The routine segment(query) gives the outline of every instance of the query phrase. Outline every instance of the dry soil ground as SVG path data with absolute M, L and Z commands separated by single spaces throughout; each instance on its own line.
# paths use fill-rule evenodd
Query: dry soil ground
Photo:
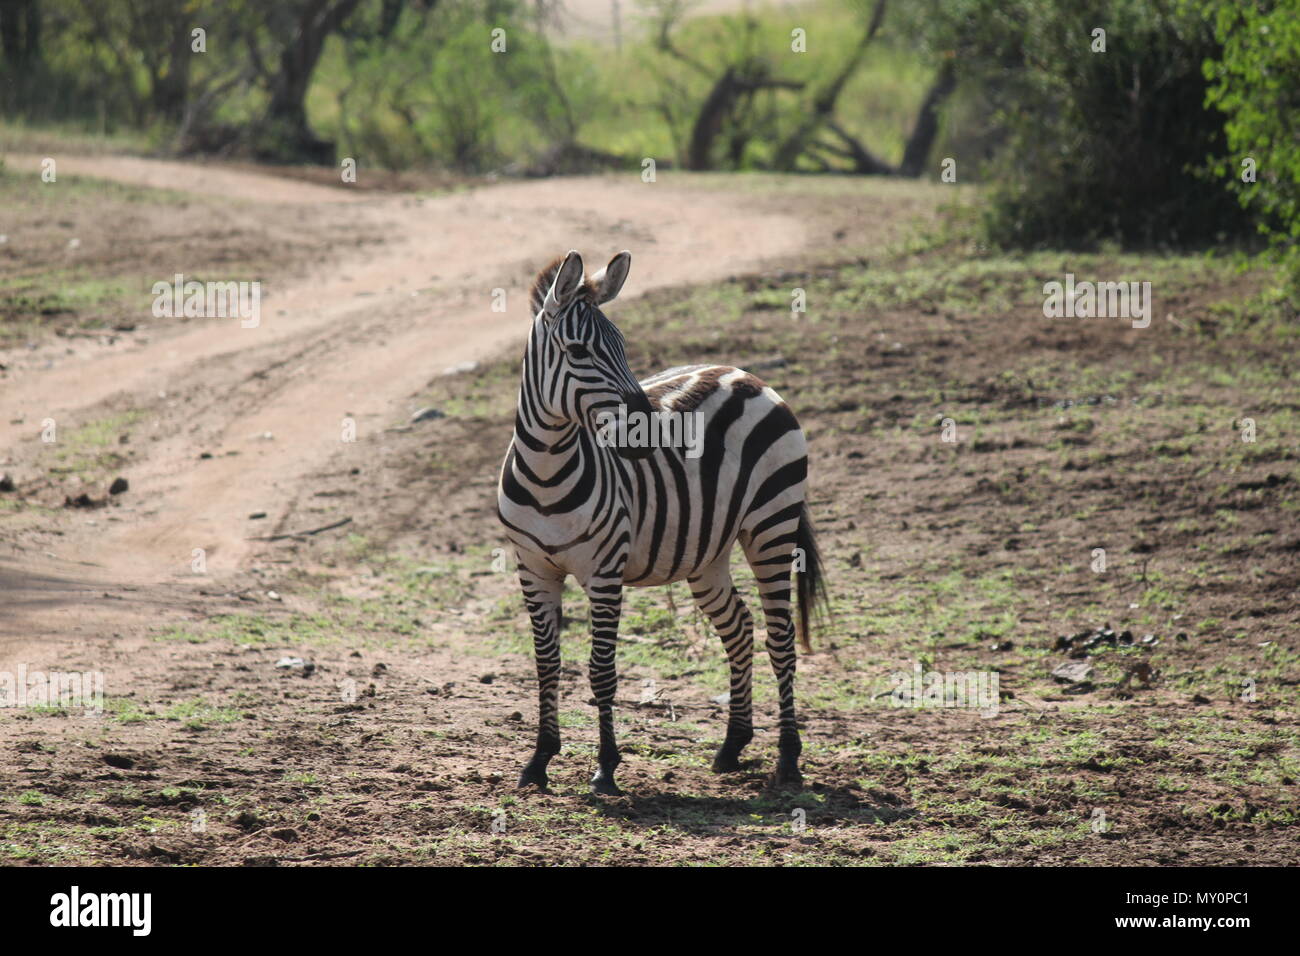
M 115 157 L 61 158 L 59 183 L 39 184 L 39 156 L 8 156 L 4 180 L 0 464 L 16 488 L 0 494 L 0 669 L 103 672 L 105 712 L 55 706 L 0 709 L 0 861 L 43 863 L 1295 863 L 1298 653 L 1296 317 L 1268 295 L 1268 278 L 1181 256 L 989 256 L 935 210 L 938 189 L 888 183 L 628 176 L 497 185 L 433 195 L 360 193 L 257 173 Z M 628 299 L 612 307 L 640 373 L 693 360 L 743 365 L 766 377 L 798 411 L 812 441 L 813 504 L 829 559 L 834 615 L 800 668 L 808 787 L 799 793 L 770 788 L 772 684 L 758 656 L 759 732 L 744 773 L 714 778 L 706 767 L 723 730 L 725 661 L 681 589 L 629 594 L 621 653 L 622 799 L 587 794 L 595 731 L 585 683 L 581 601 L 570 598 L 562 722 L 567 748 L 554 764 L 553 793 L 516 793 L 511 786 L 530 745 L 535 704 L 527 630 L 493 517 L 495 473 L 509 436 L 528 276 L 569 246 L 595 259 L 628 247 L 635 257 Z M 1145 331 L 1116 320 L 1044 320 L 1041 285 L 1065 274 L 1154 280 L 1159 316 Z M 257 330 L 219 319 L 153 319 L 149 286 L 178 272 L 204 279 L 261 279 L 266 300 Z M 922 671 L 997 674 L 997 709 L 891 707 L 891 674 Z M 1072 658 L 1093 671 L 1064 683 L 1050 672 Z M 1110 624 L 1112 640 L 1057 642 Z M 806 291 L 808 312 L 791 314 L 793 289 Z M 493 312 L 493 289 L 506 289 L 507 311 Z

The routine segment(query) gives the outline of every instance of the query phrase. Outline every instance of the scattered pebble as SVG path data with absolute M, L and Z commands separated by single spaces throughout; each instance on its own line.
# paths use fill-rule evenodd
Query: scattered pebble
M 316 667 L 315 662 L 297 657 L 284 657 L 277 661 L 275 665 L 276 669 L 291 670 L 302 670 L 304 677 L 309 676 L 313 673 Z
M 1151 647 L 1159 643 L 1159 638 L 1152 634 L 1143 635 L 1140 639 L 1136 639 L 1131 629 L 1117 632 L 1107 625 L 1102 627 L 1072 635 L 1061 635 L 1055 640 L 1054 651 L 1067 651 L 1072 658 L 1080 658 L 1088 656 L 1089 651 L 1099 646 L 1104 645 L 1112 647 L 1137 645 Z
M 1060 682 L 1077 684 L 1087 682 L 1091 677 L 1093 670 L 1092 664 L 1087 661 L 1069 661 L 1060 665 L 1052 671 L 1052 677 Z
M 415 423 L 427 420 L 434 420 L 446 417 L 445 414 L 431 407 L 427 407 L 419 410 L 412 415 L 410 419 L 410 423 Z

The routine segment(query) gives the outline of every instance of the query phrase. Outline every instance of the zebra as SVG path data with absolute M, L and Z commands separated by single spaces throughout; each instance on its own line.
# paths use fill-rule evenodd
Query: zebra
M 738 771 L 740 752 L 753 738 L 752 695 L 753 620 L 733 583 L 728 560 L 738 540 L 756 577 L 767 627 L 766 645 L 779 689 L 778 785 L 801 785 L 794 689 L 796 659 L 790 576 L 797 569 L 798 636 L 806 653 L 812 606 L 826 604 L 822 565 L 805 499 L 808 446 L 796 418 L 777 393 L 752 374 L 733 367 L 699 365 L 670 369 L 639 382 L 628 367 L 622 334 L 600 309 L 618 295 L 629 272 L 631 253 L 619 252 L 602 271 L 586 278 L 581 257 L 573 250 L 539 272 L 531 291 L 534 320 L 523 360 L 514 433 L 500 473 L 497 513 L 516 552 L 518 574 L 533 632 L 539 693 L 539 721 L 535 752 L 520 776 L 519 787 L 548 787 L 548 761 L 559 752 L 558 699 L 562 591 L 567 575 L 574 575 L 589 599 L 591 635 L 589 678 L 599 717 L 598 768 L 591 782 L 595 793 L 621 794 L 613 776 L 620 761 L 612 717 L 616 686 L 615 650 L 624 587 L 650 587 L 683 580 L 723 641 L 731 671 L 727 734 L 712 763 L 715 773 Z M 616 408 L 622 414 L 699 413 L 704 439 L 695 458 L 680 447 L 610 443 L 605 426 Z

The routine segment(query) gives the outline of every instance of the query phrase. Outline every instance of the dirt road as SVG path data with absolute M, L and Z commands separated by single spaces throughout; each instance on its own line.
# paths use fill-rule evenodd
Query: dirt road
M 59 159 L 60 175 L 82 175 L 221 198 L 266 213 L 303 216 L 304 228 L 333 230 L 343 251 L 291 283 L 273 274 L 262 282 L 262 316 L 256 328 L 242 328 L 238 319 L 206 319 L 121 340 L 117 345 L 24 368 L 22 356 L 13 357 L 3 391 L 0 443 L 19 462 L 38 454 L 42 422 L 52 419 L 61 427 L 93 420 L 122 402 L 144 413 L 148 441 L 135 444 L 139 457 L 128 471 L 131 492 L 109 518 L 67 521 L 56 547 L 9 556 L 10 633 L 32 636 L 59 630 L 57 620 L 48 577 L 133 586 L 193 581 L 192 554 L 202 548 L 210 575 L 238 571 L 254 536 L 274 533 L 303 476 L 329 462 L 346 469 L 365 446 L 342 441 L 345 418 L 355 421 L 359 436 L 408 420 L 414 393 L 447 367 L 481 358 L 523 337 L 527 322 L 525 291 L 529 275 L 560 251 L 579 247 L 597 269 L 612 252 L 631 248 L 635 262 L 627 294 L 734 274 L 796 251 L 805 244 L 805 223 L 795 214 L 766 211 L 738 195 L 628 177 L 529 181 L 428 198 L 405 196 L 379 198 L 245 171 L 123 157 Z M 40 157 L 9 155 L 11 169 L 39 169 Z M 156 265 L 159 280 L 186 269 L 180 261 Z M 382 238 L 359 249 L 350 241 L 361 232 Z M 505 290 L 505 312 L 492 311 L 496 289 Z M 253 513 L 266 513 L 270 519 L 249 523 Z

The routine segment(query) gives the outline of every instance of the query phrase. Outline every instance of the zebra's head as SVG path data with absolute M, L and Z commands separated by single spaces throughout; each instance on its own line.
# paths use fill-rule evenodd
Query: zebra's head
M 586 278 L 581 257 L 575 250 L 540 272 L 531 292 L 535 318 L 528 353 L 534 396 L 547 418 L 556 423 L 573 423 L 597 433 L 604 416 L 636 413 L 651 418 L 653 408 L 627 363 L 622 332 L 601 312 L 600 306 L 616 298 L 630 269 L 630 252 L 619 252 L 602 271 Z M 629 447 L 624 444 L 614 446 L 624 458 L 642 458 L 654 450 L 650 447 Z

